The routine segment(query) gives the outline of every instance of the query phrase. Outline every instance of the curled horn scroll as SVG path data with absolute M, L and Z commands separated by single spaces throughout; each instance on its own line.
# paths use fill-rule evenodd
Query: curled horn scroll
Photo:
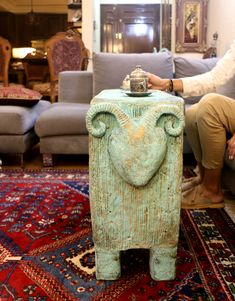
M 98 104 L 90 108 L 90 109 L 87 114 L 86 121 L 87 128 L 89 132 L 92 136 L 98 137 L 102 137 L 105 133 L 106 129 L 106 125 L 103 122 L 99 121 L 95 124 L 95 122 L 94 121 L 98 114 L 104 113 L 108 113 L 114 115 L 119 123 L 120 127 L 124 127 L 129 124 L 130 124 L 131 121 L 128 115 L 127 115 L 117 106 L 113 104 L 107 103 L 109 104 L 102 103 L 104 104 Z
M 105 113 L 114 115 L 120 127 L 114 129 L 108 138 L 106 144 L 110 160 L 118 173 L 123 180 L 133 186 L 138 187 L 147 185 L 152 178 L 157 172 L 166 156 L 167 148 L 167 134 L 175 137 L 180 135 L 182 131 L 184 123 L 184 117 L 176 105 L 160 105 L 153 106 L 147 109 L 142 116 L 136 119 L 130 117 L 115 104 L 103 103 L 91 107 L 87 114 L 87 128 L 90 134 L 98 138 L 103 137 L 106 131 L 106 124 L 96 118 L 98 114 Z
M 164 127 L 167 133 L 172 136 L 179 136 L 183 129 L 184 125 L 184 116 L 183 114 L 176 105 L 160 105 L 162 106 L 157 106 L 154 108 L 152 108 L 145 113 L 143 117 L 144 121 L 149 129 L 150 131 L 151 127 L 155 127 L 157 123 L 161 116 L 166 115 L 171 115 L 175 117 L 177 121 L 177 123 L 176 128 L 173 124 L 174 119 L 168 120 L 164 123 Z

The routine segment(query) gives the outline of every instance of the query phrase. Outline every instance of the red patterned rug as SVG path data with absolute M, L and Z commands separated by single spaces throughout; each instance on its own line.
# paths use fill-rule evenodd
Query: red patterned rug
M 177 261 L 177 273 L 174 281 L 154 281 L 150 278 L 148 263 L 149 257 L 148 250 L 129 250 L 122 253 L 122 277 L 116 281 L 96 281 L 95 276 L 94 249 L 91 233 L 91 226 L 89 206 L 88 172 L 79 170 L 73 171 L 58 171 L 42 170 L 40 171 L 0 171 L 0 301 L 7 301 L 49 301 L 53 300 L 60 301 L 75 300 L 129 301 L 204 300 L 235 300 L 235 228 L 234 224 L 223 209 L 199 210 L 182 210 L 180 234 Z

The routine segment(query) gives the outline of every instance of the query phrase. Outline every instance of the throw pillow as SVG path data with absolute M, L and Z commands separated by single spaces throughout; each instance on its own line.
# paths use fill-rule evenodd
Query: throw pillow
M 225 96 L 235 99 L 235 76 L 232 77 L 232 78 L 223 85 L 217 88 L 217 93 L 218 93 Z
M 195 58 L 177 57 L 174 58 L 175 72 L 175 78 L 178 78 L 189 77 L 197 75 L 202 74 L 211 70 L 216 64 L 218 60 L 218 58 L 199 59 Z M 185 101 L 186 104 L 192 104 L 196 103 L 201 99 L 202 95 L 200 96 L 194 96 L 186 98 Z
M 175 70 L 175 76 L 176 78 L 180 78 L 192 76 L 204 73 L 210 71 L 216 64 L 219 59 L 219 58 L 197 59 L 188 58 L 182 57 L 176 57 L 174 58 Z M 235 99 L 235 76 L 233 76 L 228 82 L 221 86 L 217 88 L 216 92 L 225 96 Z M 190 97 L 186 99 L 185 100 L 186 103 L 191 104 L 198 102 L 201 98 L 203 96 L 193 96 L 195 97 Z
M 173 78 L 173 58 L 171 52 L 164 52 L 160 53 L 93 53 L 93 94 L 96 95 L 100 92 L 105 89 L 115 89 L 120 88 L 125 77 L 131 73 L 135 69 L 136 65 L 141 65 L 142 69 L 148 72 L 153 73 L 165 78 Z
M 32 90 L 19 86 L 10 86 L 6 87 L 0 87 L 0 105 L 7 105 L 28 106 L 32 106 L 36 104 L 42 97 L 42 96 L 39 92 Z

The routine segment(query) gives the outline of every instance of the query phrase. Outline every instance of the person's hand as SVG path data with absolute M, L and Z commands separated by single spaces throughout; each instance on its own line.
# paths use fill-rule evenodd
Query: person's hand
M 147 73 L 148 79 L 148 88 L 150 89 L 161 90 L 165 90 L 166 80 L 159 77 L 159 76 L 149 73 Z
M 227 145 L 228 155 L 229 160 L 234 160 L 235 158 L 235 132 L 232 137 L 227 141 Z

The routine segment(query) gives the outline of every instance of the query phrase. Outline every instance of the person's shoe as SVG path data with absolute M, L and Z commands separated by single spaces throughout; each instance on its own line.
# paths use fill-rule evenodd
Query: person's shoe
M 209 198 L 205 198 L 203 194 L 203 191 L 201 185 L 197 185 L 197 186 L 193 188 L 183 195 L 182 196 L 181 208 L 184 209 L 197 209 L 216 208 L 224 208 L 225 204 L 223 200 L 220 202 L 214 202 Z
M 195 176 L 197 177 L 185 178 L 184 178 L 182 182 L 181 191 L 184 192 L 189 190 L 193 188 L 201 183 L 201 180 L 199 176 Z

